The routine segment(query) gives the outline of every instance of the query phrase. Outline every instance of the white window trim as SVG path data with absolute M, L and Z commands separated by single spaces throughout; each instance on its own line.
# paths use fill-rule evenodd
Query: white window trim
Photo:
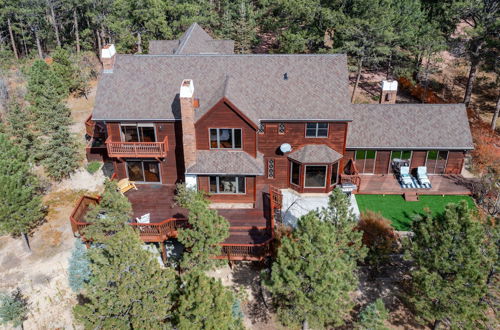
M 208 137 L 209 143 L 209 149 L 213 149 L 232 150 L 242 150 L 243 148 L 243 139 L 244 141 L 243 133 L 243 129 L 241 128 L 227 128 L 223 127 L 221 128 L 217 128 L 211 127 L 213 128 L 209 128 L 208 134 L 209 138 Z M 234 147 L 230 148 L 221 148 L 220 145 L 220 130 L 222 129 L 228 129 L 232 130 L 232 146 L 236 145 L 235 144 L 235 136 L 234 131 L 236 130 L 240 130 L 241 132 L 240 137 L 241 135 L 241 142 L 240 140 L 241 147 L 237 148 Z M 217 147 L 215 148 L 211 146 L 211 130 L 213 129 L 217 130 Z
M 227 177 L 232 177 L 236 178 L 236 187 L 239 188 L 238 184 L 238 180 L 237 178 L 241 177 L 243 178 L 244 192 L 238 192 L 234 193 L 228 192 L 219 192 L 219 182 L 220 176 L 210 176 L 208 178 L 209 182 L 208 183 L 209 187 L 209 191 L 211 194 L 224 195 L 245 195 L 246 193 L 246 188 L 247 186 L 246 181 L 246 177 L 244 176 L 230 175 L 223 175 Z M 211 177 L 215 177 L 216 179 L 216 184 L 217 192 L 215 192 L 211 191 L 210 180 Z
M 327 178 L 328 165 L 304 165 L 304 188 L 318 189 L 325 188 L 326 188 Z M 311 167 L 310 166 L 320 167 L 324 167 L 325 169 L 325 177 L 324 181 L 323 186 L 306 186 L 306 179 L 307 167 Z
M 305 137 L 308 138 L 328 138 L 329 136 L 329 123 L 325 123 L 327 124 L 327 135 L 325 136 L 318 136 L 319 124 L 325 122 L 306 122 L 305 125 Z M 316 125 L 315 132 L 315 136 L 308 136 L 307 133 L 307 125 L 309 124 L 314 124 Z

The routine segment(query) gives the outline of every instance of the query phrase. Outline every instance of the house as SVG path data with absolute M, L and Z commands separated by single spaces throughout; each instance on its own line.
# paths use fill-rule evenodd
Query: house
M 195 22 L 179 40 L 150 42 L 150 55 L 117 55 L 113 45 L 108 45 L 102 50 L 103 71 L 98 87 L 94 110 L 87 123 L 90 140 L 87 153 L 89 159 L 98 158 L 113 164 L 114 172 L 118 179 L 127 178 L 141 184 L 139 190 L 126 193 L 134 206 L 134 216 L 151 212 L 152 222 L 159 223 L 168 218 L 182 218 L 183 213 L 171 205 L 176 183 L 185 182 L 190 187 L 209 192 L 212 205 L 231 221 L 232 234 L 228 244 L 240 243 L 252 246 L 267 241 L 272 232 L 275 209 L 280 207 L 280 189 L 292 190 L 299 194 L 315 193 L 326 194 L 340 184 L 355 183 L 358 193 L 404 193 L 403 189 L 392 174 L 391 159 L 406 159 L 412 170 L 425 165 L 434 185 L 427 193 L 464 193 L 464 188 L 453 181 L 462 170 L 466 153 L 474 148 L 464 104 L 395 104 L 395 82 L 384 82 L 381 104 L 350 104 L 348 83 L 347 56 L 340 54 L 304 55 L 234 55 L 232 41 L 214 40 Z

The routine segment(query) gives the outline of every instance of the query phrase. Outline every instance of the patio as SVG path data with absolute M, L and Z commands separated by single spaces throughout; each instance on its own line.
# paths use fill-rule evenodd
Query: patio
M 359 175 L 361 181 L 358 194 L 382 194 L 395 195 L 393 194 L 415 193 L 424 195 L 470 195 L 471 193 L 470 189 L 468 189 L 468 180 L 459 175 L 429 175 L 432 187 L 429 189 L 403 189 L 393 174 L 387 174 L 385 175 Z

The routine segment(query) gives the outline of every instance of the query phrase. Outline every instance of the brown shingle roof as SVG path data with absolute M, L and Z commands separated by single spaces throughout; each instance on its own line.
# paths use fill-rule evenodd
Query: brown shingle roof
M 256 159 L 254 158 L 247 153 L 243 151 L 213 150 L 198 150 L 196 157 L 196 164 L 186 170 L 186 174 L 209 175 L 225 174 L 232 175 L 263 175 L 263 156 L 259 153 Z
M 473 143 L 465 107 L 464 104 L 352 104 L 351 109 L 354 118 L 348 129 L 347 148 L 375 148 L 430 149 L 473 149 Z
M 309 144 L 289 154 L 287 158 L 297 161 L 301 163 L 333 163 L 341 159 L 344 156 L 326 145 L 314 144 Z
M 180 119 L 178 96 L 180 85 L 183 79 L 194 79 L 194 96 L 200 99 L 200 107 L 197 111 L 198 118 L 209 110 L 214 99 L 220 96 L 225 96 L 256 124 L 260 119 L 271 120 L 281 120 L 285 118 L 289 120 L 309 119 L 350 120 L 352 116 L 348 96 L 348 79 L 346 55 L 329 54 L 325 55 L 178 55 L 117 55 L 113 73 L 103 74 L 99 84 L 93 116 L 95 120 L 169 120 Z M 289 80 L 283 79 L 286 72 Z
M 161 54 L 167 55 L 171 55 L 175 53 L 175 49 L 177 48 L 179 44 L 179 40 L 153 40 L 149 41 L 149 49 L 148 53 L 151 55 L 163 55 Z

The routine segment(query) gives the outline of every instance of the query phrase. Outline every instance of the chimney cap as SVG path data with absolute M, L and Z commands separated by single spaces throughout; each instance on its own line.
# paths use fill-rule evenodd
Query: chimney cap
M 101 58 L 106 59 L 112 58 L 116 54 L 116 50 L 114 44 L 107 44 L 109 45 L 105 45 L 101 51 Z
M 382 81 L 382 90 L 385 91 L 397 91 L 398 87 L 398 81 L 396 80 L 386 80 Z
M 182 82 L 180 90 L 180 97 L 183 98 L 189 98 L 193 97 L 194 91 L 194 84 L 192 79 L 184 79 Z

